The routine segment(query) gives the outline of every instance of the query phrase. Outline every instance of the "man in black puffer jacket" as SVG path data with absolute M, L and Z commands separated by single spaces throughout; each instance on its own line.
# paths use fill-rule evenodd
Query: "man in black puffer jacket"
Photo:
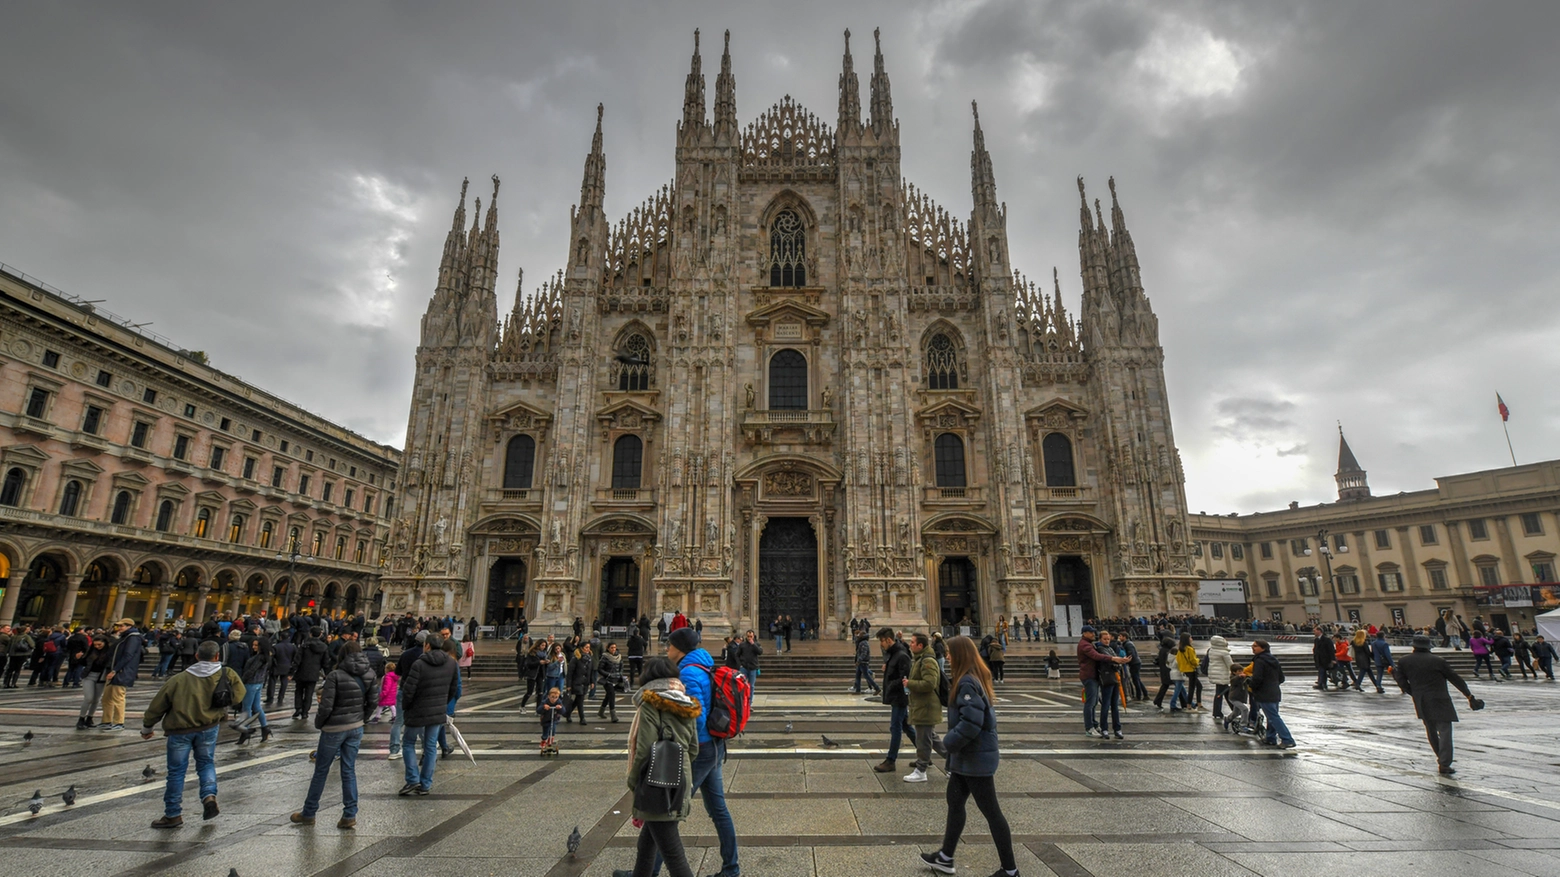
M 876 772 L 885 773 L 895 770 L 897 755 L 903 733 L 908 724 L 909 693 L 905 683 L 912 665 L 909 649 L 901 642 L 897 641 L 893 629 L 884 627 L 877 632 L 877 640 L 885 658 L 881 701 L 891 709 L 890 746 L 885 760 L 873 768 Z
M 594 661 L 590 644 L 585 642 L 575 654 L 569 667 L 567 682 L 569 699 L 566 705 L 566 721 L 572 723 L 573 719 L 571 713 L 577 711 L 582 725 L 586 723 L 585 708 L 586 693 L 595 676 Z
M 402 743 L 406 782 L 398 795 L 426 795 L 430 791 L 439 750 L 437 743 L 439 729 L 445 724 L 447 705 L 456 697 L 458 682 L 458 664 L 443 651 L 443 640 L 436 635 L 429 635 L 423 643 L 423 654 L 412 662 L 400 689 L 405 728 Z M 422 746 L 422 758 L 419 766 L 416 750 L 419 741 Z
M 355 828 L 358 803 L 355 763 L 361 741 L 365 719 L 378 702 L 379 679 L 370 661 L 355 641 L 349 641 L 338 651 L 338 663 L 325 677 L 315 725 L 321 732 L 317 747 L 314 772 L 302 811 L 291 814 L 290 821 L 295 824 L 313 825 L 332 761 L 340 757 L 343 813 L 336 826 L 342 830 Z
M 320 639 L 317 629 L 299 645 L 294 665 L 293 678 L 295 685 L 295 709 L 293 720 L 307 719 L 314 702 L 314 690 L 323 673 L 323 669 L 328 653 L 328 646 Z

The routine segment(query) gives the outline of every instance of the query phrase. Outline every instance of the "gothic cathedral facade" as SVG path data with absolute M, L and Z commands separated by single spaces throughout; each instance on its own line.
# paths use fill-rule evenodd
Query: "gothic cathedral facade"
M 602 213 L 606 167 L 599 106 L 565 267 L 500 318 L 496 304 L 498 178 L 483 217 L 480 198 L 467 230 L 464 185 L 421 333 L 396 513 L 383 582 L 385 611 L 470 616 L 501 625 L 524 617 L 543 630 L 598 618 L 608 626 L 679 609 L 717 631 L 756 628 L 783 614 L 832 636 L 852 616 L 895 625 L 990 627 L 998 616 L 1088 617 L 1196 610 L 1182 470 L 1172 434 L 1157 321 L 1142 287 L 1134 247 L 1111 183 L 1110 222 L 1079 181 L 1082 312 L 1075 320 L 1063 306 L 1054 270 L 1050 295 L 1015 271 L 990 157 L 975 115 L 970 216 L 963 222 L 900 177 L 900 130 L 879 45 L 865 117 L 847 33 L 836 125 L 832 128 L 788 97 L 740 128 L 728 32 L 709 120 L 697 36 L 676 143 L 676 176 L 615 225 Z

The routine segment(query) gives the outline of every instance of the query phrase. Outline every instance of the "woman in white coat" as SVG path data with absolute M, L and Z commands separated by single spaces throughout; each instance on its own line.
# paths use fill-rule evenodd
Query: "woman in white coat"
M 1222 719 L 1224 699 L 1230 685 L 1232 660 L 1228 644 L 1223 636 L 1215 635 L 1210 638 L 1210 646 L 1207 653 L 1206 668 L 1209 681 L 1215 685 L 1214 704 L 1212 718 L 1217 721 Z

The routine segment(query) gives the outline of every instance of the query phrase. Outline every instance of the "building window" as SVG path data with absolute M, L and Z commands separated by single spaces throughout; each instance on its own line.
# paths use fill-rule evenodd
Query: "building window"
M 231 544 L 241 542 L 244 526 L 246 522 L 244 515 L 233 515 L 230 521 L 230 525 L 228 535 L 228 540 Z
M 299 476 L 297 493 L 304 495 L 308 494 L 311 479 L 309 475 L 305 474 Z
M 1480 563 L 1477 567 L 1481 585 L 1488 586 L 1497 586 L 1501 584 L 1501 578 L 1497 564 L 1493 563 Z
M 322 500 L 326 502 L 330 502 L 333 494 L 334 482 L 324 482 L 322 493 Z
M 1438 537 L 1434 525 L 1421 525 L 1419 528 L 1419 533 L 1422 545 L 1434 545 L 1438 543 Z
M 130 443 L 134 447 L 144 449 L 147 445 L 151 425 L 143 421 L 136 421 L 133 426 Z
M 165 500 L 160 503 L 155 524 L 155 529 L 160 532 L 167 532 L 171 526 L 174 509 L 173 501 Z
M 617 372 L 617 386 L 620 391 L 645 391 L 650 389 L 653 364 L 651 349 L 648 339 L 643 334 L 635 333 L 628 336 L 619 352 L 613 365 Z
M 350 488 L 347 488 L 344 493 L 343 505 L 348 508 L 351 508 L 354 500 L 354 489 Z
M 934 449 L 936 486 L 940 487 L 962 488 L 966 486 L 966 478 L 964 444 L 960 437 L 952 433 L 943 433 L 936 438 Z
M 282 487 L 285 475 L 285 471 L 283 467 L 277 466 L 273 468 L 271 487 L 278 488 Z
M 336 458 L 329 458 L 328 463 L 328 468 L 334 471 L 337 469 L 337 462 Z
M 1212 559 L 1223 559 L 1224 554 L 1223 545 L 1222 543 L 1215 542 L 1210 544 L 1210 551 Z
M 382 514 L 383 517 L 387 518 L 392 515 L 394 504 L 394 497 L 387 497 L 385 501 L 384 508 Z
M 319 556 L 323 545 L 324 533 L 317 530 L 313 535 L 312 543 L 310 553 L 313 556 Z
M 1066 436 L 1060 433 L 1051 433 L 1042 441 L 1042 453 L 1046 484 L 1050 487 L 1075 487 L 1076 483 L 1072 444 Z
M 1467 521 L 1470 538 L 1474 540 L 1484 540 L 1489 538 L 1486 521 L 1483 519 L 1471 519 Z
M 769 286 L 774 287 L 806 287 L 805 246 L 805 231 L 799 216 L 793 210 L 783 210 L 772 223 L 770 238 L 771 248 Z
M 614 447 L 612 477 L 612 489 L 636 489 L 640 487 L 642 462 L 642 441 L 637 435 L 623 435 L 616 440 Z
M 280 441 L 279 448 L 280 453 L 288 453 L 290 445 L 288 440 L 284 439 Z M 310 458 L 312 460 L 312 453 Z
M 1276 577 L 1268 577 L 1264 579 L 1264 584 L 1266 596 L 1271 599 L 1275 599 L 1281 596 L 1279 579 Z
M 221 447 L 213 447 L 211 455 L 210 468 L 218 470 L 222 469 L 225 461 L 225 449 Z
M 1311 597 L 1318 596 L 1318 581 L 1316 576 L 1302 573 L 1299 578 L 1299 588 L 1302 596 Z
M 3 483 L 0 487 L 0 506 L 16 507 L 20 505 L 22 490 L 25 484 L 25 471 L 19 468 L 12 468 L 6 473 Z
M 82 424 L 82 432 L 94 435 L 98 434 L 102 424 L 103 409 L 97 406 L 91 405 L 87 405 Z
M 535 441 L 530 435 L 516 435 L 508 441 L 506 448 L 503 482 L 503 489 L 529 489 L 532 485 L 535 449 Z
M 252 480 L 254 476 L 254 471 L 257 461 L 254 457 L 245 457 L 242 469 L 242 477 L 248 480 Z
M 1230 548 L 1230 553 L 1233 560 L 1244 560 L 1244 549 L 1242 544 L 1236 543 L 1231 543 Z
M 1268 542 L 1259 543 L 1259 551 L 1261 559 L 1268 560 L 1273 560 L 1273 554 L 1272 543 Z
M 1374 541 L 1376 549 L 1385 550 L 1391 549 L 1390 531 L 1383 529 L 1374 531 Z
M 148 387 L 143 390 L 143 402 L 147 404 L 155 404 L 158 395 L 157 390 Z
M 187 403 L 184 407 L 184 417 L 193 418 L 196 416 L 196 406 L 192 403 Z
M 42 363 L 45 367 L 53 369 L 58 367 L 60 356 L 58 352 L 46 349 L 43 355 Z
M 1339 573 L 1336 580 L 1339 594 L 1344 595 L 1357 595 L 1360 591 L 1360 584 L 1358 576 L 1353 573 Z
M 1385 593 L 1403 592 L 1403 581 L 1401 573 L 1394 567 L 1390 568 L 1379 568 L 1378 575 L 1378 583 L 1381 591 Z
M 362 540 L 357 541 L 354 556 L 354 562 L 360 564 L 364 563 L 366 548 L 366 543 Z
M 270 548 L 274 532 L 274 526 L 272 522 L 268 521 L 262 523 L 259 540 L 259 547 L 263 549 Z
M 113 377 L 111 373 L 105 370 L 99 370 L 96 377 L 96 384 L 100 387 L 107 388 L 111 386 Z
M 111 512 L 111 523 L 118 525 L 124 525 L 128 522 L 132 497 L 129 491 L 122 490 L 116 495 Z
M 288 545 L 289 552 L 298 552 L 301 548 L 300 538 L 301 540 L 300 528 L 294 527 L 290 529 Z
M 769 366 L 768 406 L 769 410 L 806 410 L 808 406 L 808 365 L 804 355 L 793 349 L 785 349 L 773 354 Z
M 1430 583 L 1431 589 L 1436 590 L 1445 590 L 1449 588 L 1449 584 L 1445 566 L 1436 565 L 1434 566 L 1427 566 L 1427 573 Z
M 1556 581 L 1554 565 L 1552 561 L 1545 560 L 1531 561 L 1531 563 L 1536 583 L 1552 583 Z
M 933 390 L 946 390 L 959 389 L 957 353 L 954 345 L 947 335 L 939 333 L 933 337 L 927 347 L 926 356 L 927 386 Z
M 1333 539 L 1334 545 L 1334 549 L 1341 552 L 1348 552 L 1347 536 L 1344 534 L 1334 534 Z
M 1535 512 L 1520 514 L 1524 534 L 1530 536 L 1542 535 L 1543 531 L 1541 515 Z
M 49 394 L 46 390 L 39 388 L 33 388 L 30 394 L 26 410 L 27 416 L 34 418 L 41 419 L 45 417 L 49 398 Z
M 205 538 L 209 531 L 212 514 L 210 509 L 203 508 L 198 511 L 193 534 L 197 538 Z
M 82 483 L 77 480 L 69 480 L 65 486 L 62 495 L 59 511 L 60 515 L 73 517 L 77 514 L 82 492 Z
M 1304 556 L 1309 547 L 1308 538 L 1291 539 L 1291 550 L 1292 556 Z
M 375 494 L 365 494 L 364 498 L 363 509 L 366 514 L 372 515 L 374 512 Z
M 340 561 L 344 558 L 346 541 L 345 536 L 338 536 L 335 545 L 333 558 Z
M 190 437 L 183 435 L 177 435 L 173 449 L 173 458 L 181 460 L 185 460 L 188 456 L 190 441 Z
M 349 468 L 349 477 L 357 478 L 357 467 L 353 466 Z

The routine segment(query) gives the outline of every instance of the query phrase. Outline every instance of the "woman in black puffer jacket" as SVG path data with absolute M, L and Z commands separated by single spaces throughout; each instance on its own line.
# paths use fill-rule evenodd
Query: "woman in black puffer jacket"
M 355 762 L 362 738 L 364 721 L 378 702 L 379 679 L 357 641 L 347 641 L 339 649 L 336 666 L 325 677 L 314 724 L 321 732 L 316 751 L 315 768 L 303 809 L 289 817 L 294 824 L 313 824 L 332 762 L 339 757 L 343 807 L 343 814 L 336 826 L 341 829 L 354 829 L 358 809 Z

